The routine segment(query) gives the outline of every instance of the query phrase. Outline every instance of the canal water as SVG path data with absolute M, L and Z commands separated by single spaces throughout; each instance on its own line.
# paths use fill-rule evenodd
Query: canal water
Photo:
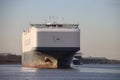
M 110 65 L 106 64 L 90 64 L 84 65 L 86 64 L 75 66 L 76 65 L 72 65 L 72 69 L 44 69 L 30 68 L 22 67 L 22 65 L 20 64 L 18 65 L 0 65 L 0 80 L 120 80 L 120 64 L 118 65 L 108 64 Z

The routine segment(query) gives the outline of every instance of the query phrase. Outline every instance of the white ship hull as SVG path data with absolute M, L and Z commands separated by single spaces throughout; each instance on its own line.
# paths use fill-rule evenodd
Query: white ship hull
M 23 53 L 22 62 L 24 66 L 38 67 L 41 68 L 66 68 L 70 67 L 70 64 L 74 54 L 80 49 L 80 32 L 79 28 L 61 28 L 53 27 L 55 28 L 47 27 L 34 27 L 37 25 L 33 25 L 30 29 L 25 32 L 23 32 L 22 39 L 22 47 Z M 76 26 L 74 25 L 67 25 L 68 26 Z M 42 24 L 38 26 L 44 25 L 44 26 L 46 25 Z M 66 27 L 66 23 L 65 25 Z

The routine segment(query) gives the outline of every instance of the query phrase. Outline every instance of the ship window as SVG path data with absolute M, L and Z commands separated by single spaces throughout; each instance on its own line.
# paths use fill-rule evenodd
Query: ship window
M 60 40 L 60 38 L 55 39 L 58 40 Z

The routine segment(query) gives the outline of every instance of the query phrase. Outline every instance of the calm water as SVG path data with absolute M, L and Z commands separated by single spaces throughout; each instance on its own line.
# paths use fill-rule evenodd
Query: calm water
M 73 69 L 43 69 L 27 68 L 23 67 L 20 65 L 0 65 L 0 80 L 120 80 L 120 65 L 84 65 L 76 66 L 72 66 Z

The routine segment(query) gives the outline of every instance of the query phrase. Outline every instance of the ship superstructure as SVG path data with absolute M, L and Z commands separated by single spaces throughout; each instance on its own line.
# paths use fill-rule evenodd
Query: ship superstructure
M 80 30 L 78 26 L 78 24 L 61 24 L 51 23 L 47 23 L 45 24 L 30 24 L 31 27 L 22 33 L 22 52 L 23 50 L 22 58 L 22 62 L 23 66 L 33 67 L 42 68 L 69 68 L 73 57 L 75 53 L 79 50 L 80 50 Z

